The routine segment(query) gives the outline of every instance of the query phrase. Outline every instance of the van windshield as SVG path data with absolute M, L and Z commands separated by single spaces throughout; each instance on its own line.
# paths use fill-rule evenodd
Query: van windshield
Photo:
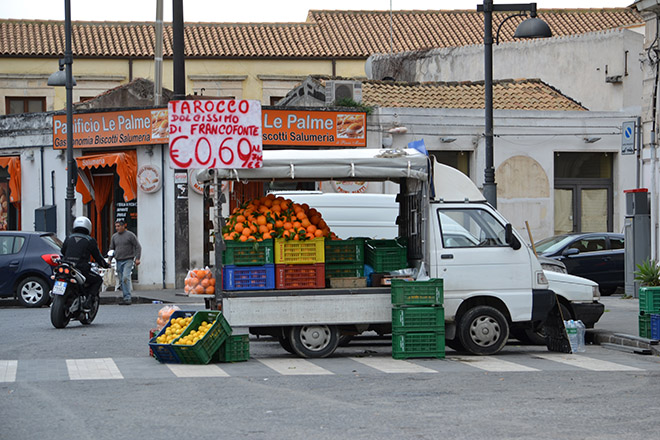
M 506 246 L 505 239 L 505 229 L 503 225 L 488 212 L 480 209 L 472 208 L 468 209 L 454 209 L 438 210 L 443 244 L 445 248 L 463 247 Z

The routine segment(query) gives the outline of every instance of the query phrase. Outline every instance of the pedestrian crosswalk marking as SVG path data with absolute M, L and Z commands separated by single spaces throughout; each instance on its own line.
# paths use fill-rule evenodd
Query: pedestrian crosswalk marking
M 642 371 L 641 369 L 634 367 L 619 364 L 608 361 L 591 358 L 582 355 L 568 354 L 542 354 L 540 353 L 533 356 L 568 365 L 593 371 Z
M 66 362 L 68 372 L 71 380 L 85 380 L 108 379 L 123 379 L 123 376 L 114 362 L 111 358 L 97 358 L 95 359 L 67 359 Z
M 309 361 L 303 359 L 293 358 L 279 359 L 281 358 L 269 358 L 267 359 L 256 359 L 261 363 L 282 375 L 332 375 L 333 373 Z
M 482 370 L 493 372 L 526 372 L 539 371 L 538 369 L 526 366 L 505 360 L 493 357 L 471 357 L 469 358 L 455 357 L 450 360 L 459 362 L 463 364 L 478 368 Z
M 0 360 L 0 382 L 15 382 L 18 364 L 18 360 Z
M 216 365 L 211 364 L 205 365 L 172 364 L 167 364 L 168 368 L 178 377 L 229 377 L 229 374 Z
M 389 358 L 371 357 L 351 357 L 350 359 L 380 371 L 387 373 L 436 373 L 437 371 L 406 361 Z

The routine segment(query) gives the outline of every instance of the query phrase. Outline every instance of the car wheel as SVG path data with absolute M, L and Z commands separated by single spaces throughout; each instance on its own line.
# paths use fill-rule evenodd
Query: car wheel
M 541 323 L 539 320 L 532 323 L 533 328 L 512 328 L 511 331 L 512 336 L 519 340 L 523 345 L 546 345 L 546 339 L 545 322 Z M 573 319 L 572 313 L 566 305 L 560 303 L 559 306 L 560 307 L 563 320 L 568 320 Z
M 507 341 L 509 336 L 509 328 L 507 320 L 501 312 L 495 308 L 490 306 L 480 305 L 469 310 L 461 317 L 457 327 L 457 335 L 459 340 L 468 352 L 478 355 L 491 355 L 497 353 L 503 348 Z
M 446 345 L 452 349 L 457 352 L 466 352 L 465 348 L 461 343 L 458 338 L 457 336 L 456 338 L 452 340 L 448 339 L 445 340 Z
M 307 325 L 291 327 L 287 336 L 292 348 L 298 356 L 305 358 L 323 358 L 329 356 L 336 350 L 339 340 L 339 331 L 336 326 L 328 325 Z
M 20 304 L 26 307 L 33 308 L 40 307 L 47 304 L 50 300 L 49 293 L 50 288 L 47 282 L 41 278 L 37 277 L 28 277 L 19 283 L 16 290 L 16 295 Z

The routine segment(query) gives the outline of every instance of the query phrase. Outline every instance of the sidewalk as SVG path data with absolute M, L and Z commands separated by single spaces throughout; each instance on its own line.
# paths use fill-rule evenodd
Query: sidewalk
M 164 304 L 186 304 L 205 305 L 205 298 L 197 296 L 189 296 L 184 293 L 182 289 L 160 289 L 158 290 L 134 290 L 132 293 L 132 302 L 140 304 L 143 303 L 152 303 L 156 301 L 160 301 Z M 106 290 L 100 294 L 101 304 L 117 304 L 122 300 L 123 296 L 121 290 L 116 291 L 112 290 Z
M 637 298 L 631 299 L 623 299 L 620 295 L 601 297 L 600 302 L 605 305 L 605 312 L 596 324 L 594 329 L 587 329 L 586 342 L 601 345 L 612 344 L 626 350 L 647 350 L 656 355 L 660 355 L 660 345 L 655 341 L 639 337 L 639 302 Z M 167 304 L 206 306 L 205 297 L 187 296 L 182 289 L 161 289 L 159 290 L 135 290 L 132 295 L 134 303 L 151 303 L 158 301 Z M 121 291 L 111 291 L 101 292 L 101 304 L 117 304 L 122 298 Z
M 586 342 L 591 342 L 595 344 L 602 345 L 613 344 L 623 349 L 632 350 L 638 349 L 651 351 L 654 355 L 660 355 L 660 346 L 657 341 L 653 341 L 648 339 L 639 337 L 639 301 L 637 298 L 625 299 L 620 295 L 609 296 L 601 297 L 600 302 L 605 305 L 605 313 L 596 324 L 594 329 L 587 330 Z

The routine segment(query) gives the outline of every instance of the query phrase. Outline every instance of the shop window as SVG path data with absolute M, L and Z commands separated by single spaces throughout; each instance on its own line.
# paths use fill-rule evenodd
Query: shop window
M 27 113 L 46 112 L 46 99 L 43 97 L 6 97 L 6 114 L 20 114 Z

